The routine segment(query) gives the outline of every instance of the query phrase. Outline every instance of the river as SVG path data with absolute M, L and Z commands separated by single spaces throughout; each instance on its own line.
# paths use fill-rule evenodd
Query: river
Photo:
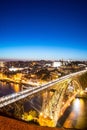
M 21 86 L 18 84 L 11 83 L 7 82 L 4 82 L 0 81 L 0 97 L 5 96 L 9 94 L 16 93 L 14 92 L 19 92 L 21 90 Z
M 67 109 L 61 119 L 58 120 L 58 125 L 56 126 L 60 127 L 59 126 L 63 127 L 62 126 L 65 128 L 75 128 L 80 129 L 87 128 L 87 99 L 83 98 L 84 99 L 80 98 L 76 98 Z M 21 90 L 21 86 L 19 84 L 9 83 L 4 82 L 0 81 L 0 97 L 13 93 L 18 92 Z M 33 102 L 36 102 L 37 105 L 39 102 L 39 106 L 41 106 L 40 102 L 38 101 L 40 101 L 39 97 L 34 99 L 33 98 Z M 29 105 L 29 103 L 28 103 L 24 106 L 26 106 L 26 111 L 28 111 L 27 109 Z M 38 109 L 38 106 L 37 107 Z
M 67 109 L 61 119 L 59 119 L 58 123 L 59 125 L 64 127 L 65 128 L 71 128 L 82 129 L 87 128 L 87 99 L 83 98 L 84 99 L 80 98 L 76 98 Z

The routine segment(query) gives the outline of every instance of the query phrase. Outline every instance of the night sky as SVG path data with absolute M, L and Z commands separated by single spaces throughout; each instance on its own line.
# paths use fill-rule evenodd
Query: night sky
M 64 59 L 83 60 L 87 59 L 87 0 L 0 0 L 0 58 L 23 59 L 29 59 L 27 60 L 36 59 L 34 60 L 41 59 L 53 59 L 51 60 L 58 59 Z

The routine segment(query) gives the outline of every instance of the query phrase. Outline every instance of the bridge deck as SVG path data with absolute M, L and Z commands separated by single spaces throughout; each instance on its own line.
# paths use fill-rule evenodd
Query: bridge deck
M 35 93 L 39 93 L 39 92 L 44 90 L 50 87 L 55 84 L 60 82 L 68 78 L 70 78 L 76 75 L 83 74 L 81 73 L 87 72 L 87 70 L 83 70 L 83 71 L 76 72 L 62 77 L 57 79 L 53 81 L 51 81 L 49 82 L 44 85 L 43 85 L 37 87 L 29 88 L 23 91 L 13 94 L 6 96 L 1 97 L 0 100 L 0 108 L 1 108 L 7 105 L 17 101 L 24 98 L 35 94 Z

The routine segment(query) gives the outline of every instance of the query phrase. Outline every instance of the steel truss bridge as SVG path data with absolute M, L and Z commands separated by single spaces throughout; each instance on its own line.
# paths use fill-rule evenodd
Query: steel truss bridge
M 71 102 L 78 93 L 79 92 L 77 91 L 82 89 L 80 85 L 79 87 L 77 82 L 73 81 L 73 89 L 71 84 L 72 79 L 71 81 L 71 79 L 75 76 L 80 75 L 86 72 L 87 72 L 87 70 L 83 70 L 81 71 L 69 74 L 65 76 L 59 78 L 55 80 L 49 82 L 40 86 L 34 87 L 28 87 L 24 90 L 17 93 L 9 94 L 11 95 L 4 96 L 0 98 L 0 110 L 1 108 L 5 108 L 5 106 L 7 106 L 11 104 L 21 100 L 21 99 L 25 99 L 25 98 L 33 96 L 31 95 L 35 96 L 34 95 L 41 92 L 45 90 L 48 90 L 49 87 L 50 89 L 53 85 L 58 84 L 58 88 L 56 90 L 54 94 L 54 96 L 49 97 L 49 93 L 48 91 L 46 95 L 45 93 L 45 98 L 43 99 L 42 110 L 41 116 L 43 116 L 43 114 L 46 118 L 48 115 L 50 119 L 54 120 L 54 126 L 56 126 L 57 122 L 57 121 L 60 117 L 62 113 L 63 113 L 65 109 L 67 104 Z M 70 97 L 68 101 L 66 101 L 66 105 L 62 104 L 65 102 L 63 102 L 65 97 L 64 96 L 66 92 L 66 91 L 69 87 L 69 86 L 71 87 L 74 91 L 73 90 L 73 95 Z M 76 91 L 74 87 L 78 87 L 76 89 Z

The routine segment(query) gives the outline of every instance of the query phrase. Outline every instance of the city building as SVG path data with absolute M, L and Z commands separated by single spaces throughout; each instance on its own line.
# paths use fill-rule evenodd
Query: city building
M 60 67 L 62 64 L 62 62 L 60 61 L 54 61 L 52 65 L 52 67 Z
M 4 67 L 5 66 L 5 62 L 4 61 L 0 61 L 0 67 Z

